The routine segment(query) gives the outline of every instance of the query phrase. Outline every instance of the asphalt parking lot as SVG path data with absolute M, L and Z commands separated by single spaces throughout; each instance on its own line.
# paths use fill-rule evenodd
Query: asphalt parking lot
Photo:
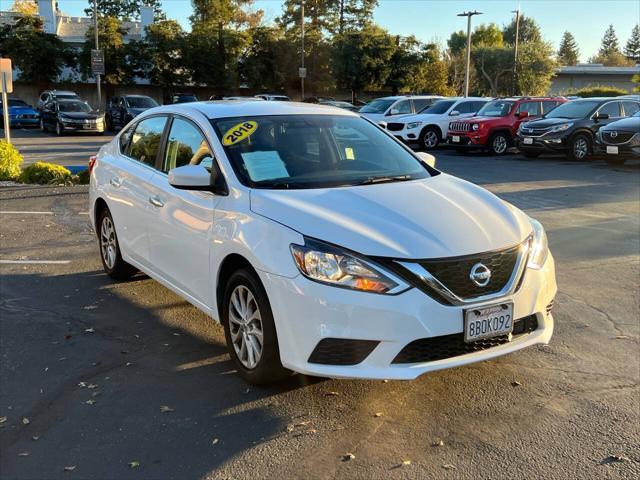
M 102 272 L 96 240 L 87 220 L 87 187 L 0 187 L 0 476 L 7 479 L 182 479 L 307 478 L 311 479 L 536 478 L 568 479 L 637 478 L 640 474 L 640 291 L 640 167 L 634 164 L 613 168 L 601 162 L 572 163 L 559 159 L 526 160 L 516 155 L 494 158 L 484 155 L 465 156 L 437 151 L 439 169 L 480 184 L 544 223 L 556 261 L 559 290 L 554 311 L 556 329 L 551 344 L 471 366 L 429 374 L 411 382 L 354 381 L 317 379 L 298 375 L 273 388 L 248 387 L 236 374 L 225 351 L 223 329 L 177 296 L 144 275 L 127 282 L 116 283 Z M 108 137 L 82 137 L 78 147 L 74 137 L 44 137 L 33 131 L 15 139 L 25 145 L 58 145 L 84 159 L 93 153 L 88 141 L 102 142 Z

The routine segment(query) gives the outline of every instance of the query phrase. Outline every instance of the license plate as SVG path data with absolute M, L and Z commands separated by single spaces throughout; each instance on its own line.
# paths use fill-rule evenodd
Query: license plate
M 460 141 L 460 136 L 452 136 L 452 142 L 457 143 L 461 142 Z
M 619 152 L 619 150 L 617 146 L 607 146 L 606 149 L 606 153 L 609 154 L 618 154 Z
M 504 303 L 501 304 L 467 310 L 464 313 L 465 317 L 464 326 L 464 341 L 468 343 L 477 341 L 483 339 L 504 335 L 511 333 L 513 329 L 513 303 Z
M 523 140 L 523 143 L 526 144 L 530 145 L 533 144 L 533 138 L 529 137 L 525 137 Z

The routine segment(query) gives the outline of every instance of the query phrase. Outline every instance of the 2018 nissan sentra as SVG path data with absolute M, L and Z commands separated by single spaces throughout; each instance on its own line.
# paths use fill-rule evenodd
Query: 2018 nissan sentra
M 99 151 L 90 163 L 90 217 L 96 231 L 104 270 L 115 279 L 129 278 L 141 270 L 223 324 L 229 351 L 239 373 L 250 383 L 267 383 L 294 372 L 327 377 L 386 379 L 412 379 L 427 372 L 485 360 L 549 341 L 554 327 L 550 309 L 557 289 L 554 262 L 542 224 L 478 186 L 435 169 L 432 155 L 416 154 L 373 123 L 343 109 L 299 103 L 225 101 L 158 107 L 144 112 Z

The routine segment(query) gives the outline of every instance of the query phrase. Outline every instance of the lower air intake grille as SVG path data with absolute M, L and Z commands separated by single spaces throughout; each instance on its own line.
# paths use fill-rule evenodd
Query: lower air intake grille
M 418 363 L 435 361 L 454 357 L 466 354 L 484 350 L 504 344 L 509 342 L 509 337 L 505 335 L 477 341 L 472 343 L 465 343 L 463 333 L 420 339 L 412 342 L 405 346 L 395 358 L 392 363 L 395 364 Z M 518 320 L 514 324 L 513 336 L 515 337 L 532 332 L 538 328 L 537 320 L 535 314 Z
M 307 361 L 311 363 L 330 365 L 355 365 L 363 361 L 373 350 L 378 345 L 379 341 L 330 338 L 323 338 L 317 345 Z

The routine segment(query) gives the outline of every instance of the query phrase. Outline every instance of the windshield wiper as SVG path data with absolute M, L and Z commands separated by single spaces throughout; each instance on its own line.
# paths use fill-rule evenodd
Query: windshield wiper
M 371 176 L 355 184 L 358 185 L 364 185 L 381 183 L 401 181 L 406 181 L 414 179 L 411 175 L 397 175 L 395 176 Z

